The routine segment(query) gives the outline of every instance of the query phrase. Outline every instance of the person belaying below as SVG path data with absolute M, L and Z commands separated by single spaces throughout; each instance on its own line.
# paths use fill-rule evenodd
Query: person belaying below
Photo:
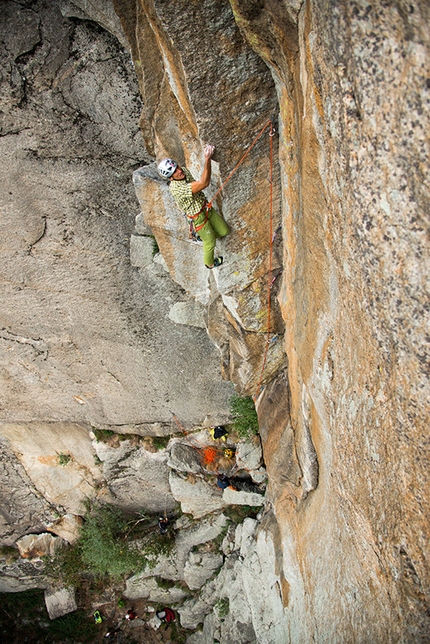
M 161 535 L 163 535 L 167 534 L 169 527 L 170 521 L 168 517 L 166 516 L 160 516 L 158 520 L 158 527 Z
M 187 168 L 183 168 L 175 161 L 169 158 L 163 159 L 158 166 L 158 173 L 164 178 L 169 180 L 170 190 L 179 208 L 184 211 L 189 221 L 193 222 L 195 232 L 199 235 L 203 243 L 203 255 L 205 266 L 209 269 L 221 266 L 224 260 L 222 256 L 214 257 L 216 242 L 217 238 L 225 237 L 229 232 L 227 224 L 218 212 L 213 207 L 207 208 L 207 201 L 203 190 L 209 186 L 211 175 L 211 162 L 215 149 L 213 145 L 206 145 L 204 149 L 205 163 L 201 178 L 196 181 Z
M 222 473 L 219 473 L 217 479 L 217 487 L 223 490 L 231 486 L 231 482 L 229 478 L 226 474 Z
M 209 433 L 211 436 L 213 440 L 220 440 L 224 442 L 226 441 L 228 433 L 224 426 L 217 426 L 210 429 L 209 428 Z
M 163 622 L 165 622 L 167 625 L 176 620 L 175 614 L 173 610 L 169 608 L 165 608 L 161 610 L 156 612 L 157 617 Z

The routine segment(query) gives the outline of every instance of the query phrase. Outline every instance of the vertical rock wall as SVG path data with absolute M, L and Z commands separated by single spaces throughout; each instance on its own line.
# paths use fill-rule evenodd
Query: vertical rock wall
M 173 410 L 186 422 L 199 422 L 215 412 L 226 415 L 229 386 L 220 382 L 218 354 L 202 329 L 173 325 L 168 316 L 171 305 L 188 297 L 153 263 L 141 269 L 130 265 L 130 239 L 138 209 L 131 180 L 132 170 L 152 160 L 145 149 L 138 124 L 142 105 L 130 56 L 111 35 L 69 2 L 23 3 L 4 2 L 2 6 L 2 99 L 0 227 L 2 232 L 1 253 L 1 419 L 7 421 L 74 421 L 100 426 L 142 425 L 156 431 L 171 430 Z M 188 391 L 188 405 L 183 409 L 182 391 L 171 388 L 170 368 Z M 201 369 L 201 355 L 207 360 L 207 371 Z
M 213 180 L 206 193 L 210 199 L 273 114 L 277 103 L 275 88 L 269 70 L 245 41 L 234 21 L 231 8 L 227 0 L 215 3 L 208 0 L 199 3 L 144 0 L 133 5 L 122 0 L 115 0 L 114 4 L 130 42 L 144 102 L 142 126 L 146 144 L 158 161 L 166 155 L 186 164 L 197 177 L 202 169 L 204 143 L 212 141 L 216 146 Z M 235 382 L 239 392 L 254 393 L 259 382 L 266 339 L 268 312 L 268 281 L 281 270 L 281 255 L 274 252 L 271 270 L 269 264 L 271 234 L 269 226 L 269 201 L 270 185 L 269 140 L 268 129 L 216 201 L 232 233 L 217 246 L 226 260 L 222 271 L 209 273 L 203 265 L 200 249 L 187 244 L 188 229 L 181 212 L 176 208 L 166 183 L 156 179 L 155 167 L 135 172 L 135 183 L 144 218 L 154 234 L 172 277 L 189 293 L 208 306 L 208 333 L 221 351 L 224 377 Z M 270 346 L 264 378 L 268 381 L 285 362 L 281 341 Z M 283 323 L 274 297 L 270 329 L 273 334 L 283 334 Z M 278 188 L 273 215 L 273 232 L 280 226 L 280 202 Z M 276 238 L 276 247 L 280 250 L 281 234 Z M 279 169 L 275 160 L 274 174 L 278 175 Z
M 166 433 L 171 427 L 171 411 L 183 410 L 190 422 L 202 419 L 210 398 L 213 411 L 224 410 L 228 388 L 220 387 L 216 354 L 202 329 L 179 329 L 166 321 L 170 302 L 197 297 L 207 308 L 209 335 L 221 351 L 223 372 L 242 392 L 253 393 L 258 389 L 267 330 L 267 284 L 283 267 L 283 276 L 274 282 L 270 344 L 258 410 L 269 481 L 266 519 L 236 539 L 231 560 L 205 591 L 223 597 L 223 574 L 234 604 L 226 624 L 209 614 L 215 598 L 189 623 L 204 621 L 204 642 L 221 632 L 224 641 L 293 642 L 425 642 L 429 626 L 425 606 L 429 596 L 427 486 L 425 320 L 427 272 L 425 249 L 428 202 L 428 5 L 422 2 L 244 0 L 191 2 L 184 0 L 113 0 L 131 51 L 144 105 L 141 120 L 145 150 L 131 124 L 139 111 L 133 80 L 117 43 L 84 17 L 89 16 L 119 34 L 116 17 L 99 2 L 62 3 L 63 15 L 48 3 L 7 3 L 3 21 L 4 49 L 2 154 L 7 161 L 2 170 L 3 284 L 3 439 L 5 475 L 28 484 L 31 516 L 21 516 L 17 529 L 7 503 L 26 501 L 7 486 L 3 514 L 7 544 L 32 524 L 39 530 L 54 514 L 27 473 L 28 458 L 6 464 L 19 433 L 13 423 L 54 420 L 58 432 L 62 420 L 99 425 L 132 428 L 139 433 Z M 156 179 L 153 159 L 168 154 L 200 173 L 203 142 L 217 144 L 213 182 L 207 194 L 211 196 L 276 108 L 278 115 L 275 174 L 274 249 L 273 271 L 269 271 L 267 139 L 263 138 L 216 202 L 232 230 L 222 247 L 227 261 L 219 272 L 206 273 L 196 249 L 189 244 L 165 184 Z M 188 295 L 156 265 L 133 272 L 128 263 L 130 220 L 122 202 L 133 203 L 125 183 L 133 175 L 144 218 L 155 235 L 170 274 Z M 128 443 L 117 451 L 130 467 L 111 484 L 111 491 L 127 499 L 129 472 L 163 461 Z M 113 446 L 99 448 L 106 470 L 121 471 Z M 168 495 L 164 474 L 158 485 Z M 116 137 L 122 122 L 127 136 Z M 108 207 L 103 199 L 108 184 Z
M 428 8 L 426 3 L 307 2 L 231 0 L 234 19 L 245 39 L 271 70 L 279 104 L 279 169 L 282 191 L 283 277 L 279 300 L 285 325 L 285 349 L 289 372 L 278 375 L 258 401 L 271 499 L 279 526 L 283 562 L 280 568 L 280 584 L 291 641 L 425 641 L 425 603 L 428 596 L 427 548 L 428 516 L 423 505 L 428 454 L 423 438 L 426 427 L 425 328 L 425 214 L 427 206 L 428 106 Z M 269 82 L 260 82 L 253 100 L 255 119 L 248 117 L 246 101 L 236 105 L 253 58 L 241 55 L 226 4 L 142 1 L 135 8 L 119 0 L 115 4 L 142 68 L 140 82 L 146 101 L 143 127 L 157 157 L 168 154 L 200 171 L 201 141 L 216 139 L 221 180 L 240 153 L 240 143 L 270 115 L 272 100 L 261 102 Z M 259 150 L 259 159 L 251 162 L 225 192 L 221 207 L 233 230 L 224 247 L 228 261 L 205 297 L 216 326 L 209 327 L 222 350 L 226 374 L 247 391 L 255 391 L 258 368 L 253 355 L 262 353 L 262 342 L 250 352 L 249 320 L 241 308 L 249 281 L 241 280 L 244 265 L 254 284 L 260 273 L 257 258 L 268 252 L 258 218 L 264 193 L 257 179 L 264 154 Z M 183 284 L 177 258 L 179 232 L 165 238 L 170 219 L 164 212 L 151 221 L 172 275 Z M 226 73 L 222 57 L 234 53 L 234 74 Z M 253 313 L 254 320 L 265 306 L 261 298 Z M 172 210 L 167 193 L 162 199 L 167 212 Z M 261 244 L 252 246 L 256 233 Z
M 218 353 L 203 328 L 175 324 L 168 316 L 173 305 L 191 300 L 152 259 L 143 268 L 130 265 L 130 239 L 139 210 L 131 178 L 134 169 L 153 161 L 145 148 L 139 126 L 142 103 L 130 54 L 118 41 L 126 42 L 112 4 L 103 2 L 2 1 L 0 13 L 1 63 L 0 90 L 0 285 L 0 484 L 1 544 L 11 545 L 24 533 L 43 530 L 57 513 L 84 511 L 83 499 L 103 494 L 102 480 L 110 480 L 110 497 L 125 505 L 133 492 L 130 482 L 137 486 L 136 503 L 154 509 L 158 499 L 162 508 L 172 505 L 166 470 L 159 464 L 160 481 L 155 479 L 150 501 L 141 499 L 139 470 L 157 468 L 138 438 L 128 451 L 113 449 L 100 455 L 105 464 L 104 477 L 89 432 L 94 427 L 126 433 L 160 435 L 177 432 L 172 411 L 187 425 L 225 421 L 232 384 L 222 381 Z M 126 462 L 117 466 L 119 451 Z
M 271 403 L 286 389 L 282 381 L 267 389 L 260 400 L 260 416 L 267 439 L 266 461 L 273 463 L 272 494 L 282 536 L 284 555 L 283 571 L 289 588 L 283 599 L 291 621 L 292 641 L 425 641 L 428 626 L 425 609 L 428 593 L 428 514 L 424 504 L 428 450 L 425 438 L 428 414 L 425 345 L 428 185 L 425 169 L 428 156 L 428 4 L 343 2 L 330 5 L 320 2 L 291 3 L 234 1 L 235 16 L 244 34 L 272 69 L 279 96 L 281 129 L 280 152 L 283 185 L 284 277 L 280 301 L 286 326 L 286 352 L 288 356 L 289 407 L 282 418 L 270 414 Z M 318 462 L 318 488 L 307 496 L 306 447 L 312 439 Z M 292 432 L 296 448 L 280 464 L 275 442 Z M 296 26 L 292 35 L 280 28 L 280 14 L 293 17 Z M 301 466 L 303 476 L 298 484 L 294 460 Z

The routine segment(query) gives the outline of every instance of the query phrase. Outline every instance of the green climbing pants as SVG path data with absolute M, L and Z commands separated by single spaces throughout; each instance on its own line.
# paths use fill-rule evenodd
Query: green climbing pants
M 229 228 L 224 220 L 216 210 L 212 208 L 208 213 L 208 220 L 202 228 L 197 233 L 203 241 L 203 254 L 204 264 L 207 266 L 212 266 L 214 262 L 214 252 L 216 243 L 216 239 L 226 236 L 229 232 Z

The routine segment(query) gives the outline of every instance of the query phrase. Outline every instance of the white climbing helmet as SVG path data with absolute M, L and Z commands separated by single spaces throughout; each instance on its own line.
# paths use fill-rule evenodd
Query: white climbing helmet
M 170 178 L 178 167 L 178 165 L 175 161 L 170 158 L 166 158 L 161 161 L 158 166 L 158 171 L 160 175 L 164 178 Z

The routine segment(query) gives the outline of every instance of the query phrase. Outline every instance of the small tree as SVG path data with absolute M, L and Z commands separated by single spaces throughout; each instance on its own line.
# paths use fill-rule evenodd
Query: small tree
M 127 542 L 128 532 L 128 523 L 119 509 L 109 505 L 104 505 L 93 509 L 86 517 L 81 532 L 79 547 L 82 561 L 95 576 L 107 575 L 114 578 L 118 578 L 125 574 L 145 569 L 147 559 L 131 544 Z

